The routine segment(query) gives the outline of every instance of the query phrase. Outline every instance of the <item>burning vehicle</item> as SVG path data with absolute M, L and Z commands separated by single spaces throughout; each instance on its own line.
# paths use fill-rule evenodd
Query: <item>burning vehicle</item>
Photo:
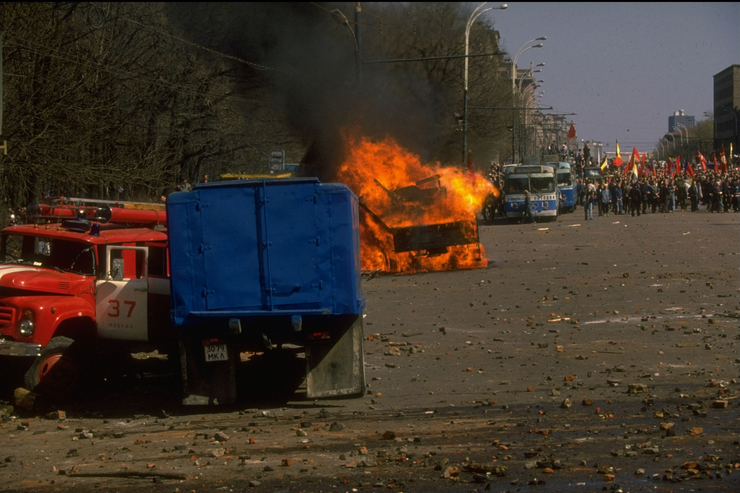
M 423 164 L 418 156 L 402 148 L 397 142 L 390 138 L 375 143 L 368 138 L 351 139 L 346 160 L 340 169 L 338 179 L 349 186 L 359 196 L 361 208 L 362 269 L 366 271 L 389 273 L 408 273 L 486 267 L 488 263 L 483 246 L 479 243 L 477 213 L 488 195 L 498 193 L 494 186 L 481 174 L 435 164 Z

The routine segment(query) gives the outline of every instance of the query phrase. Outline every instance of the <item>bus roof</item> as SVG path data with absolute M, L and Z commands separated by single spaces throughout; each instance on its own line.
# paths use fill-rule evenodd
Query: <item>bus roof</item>
M 555 169 L 551 166 L 529 165 L 520 165 L 511 171 L 511 173 L 521 174 L 544 173 L 554 173 Z

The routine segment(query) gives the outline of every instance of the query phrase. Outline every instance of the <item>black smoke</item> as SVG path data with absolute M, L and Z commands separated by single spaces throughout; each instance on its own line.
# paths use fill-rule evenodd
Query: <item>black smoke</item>
M 169 4 L 168 15 L 194 42 L 253 63 L 253 65 L 234 62 L 240 76 L 235 88 L 246 95 L 260 94 L 273 110 L 283 115 L 293 132 L 309 150 L 304 158 L 305 173 L 325 180 L 332 178 L 334 168 L 343 161 L 342 128 L 359 127 L 364 135 L 380 138 L 389 135 L 424 158 L 435 137 L 434 99 L 423 83 L 409 95 L 415 81 L 393 64 L 371 64 L 362 66 L 362 79 L 356 79 L 355 42 L 351 31 L 332 10 L 341 9 L 354 31 L 354 3 L 318 4 L 310 3 L 183 3 Z M 362 15 L 359 31 L 373 29 L 374 17 Z M 366 60 L 381 57 L 373 54 L 376 50 L 363 46 L 361 52 Z

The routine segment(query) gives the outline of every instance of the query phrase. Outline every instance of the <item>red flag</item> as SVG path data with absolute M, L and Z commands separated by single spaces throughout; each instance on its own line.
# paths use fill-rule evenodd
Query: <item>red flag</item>
M 644 177 L 645 176 L 647 175 L 646 162 L 646 153 L 643 153 L 642 160 L 641 158 L 640 167 L 641 173 Z
M 727 160 L 725 154 L 724 149 L 722 146 L 720 153 L 720 159 L 722 172 L 725 173 L 727 172 Z
M 666 176 L 671 176 L 673 173 L 673 168 L 674 164 L 669 157 L 667 159 L 668 168 Z
M 687 175 L 693 177 L 694 177 L 694 171 L 692 166 L 690 162 L 688 162 L 687 169 Z
M 674 176 L 679 174 L 679 170 L 681 166 L 680 154 L 679 156 L 678 154 L 676 161 L 676 166 L 674 170 Z
M 700 151 L 697 151 L 696 160 L 697 158 L 697 165 L 701 164 L 704 171 L 706 171 L 706 162 L 707 162 L 706 158 L 702 155 Z
M 571 124 L 568 134 L 567 138 L 573 140 L 576 136 L 576 129 L 573 121 Z
M 714 157 L 714 172 L 717 173 L 718 173 L 718 166 L 716 154 L 715 152 Z
M 696 159 L 696 163 L 697 165 L 701 164 L 703 168 L 704 171 L 706 171 L 706 158 L 702 155 L 700 151 L 697 150 Z

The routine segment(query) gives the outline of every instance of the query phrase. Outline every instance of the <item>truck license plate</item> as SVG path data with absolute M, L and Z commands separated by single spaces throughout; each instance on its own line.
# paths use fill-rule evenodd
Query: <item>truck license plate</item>
M 224 361 L 228 361 L 227 344 L 204 344 L 205 356 L 205 362 Z

